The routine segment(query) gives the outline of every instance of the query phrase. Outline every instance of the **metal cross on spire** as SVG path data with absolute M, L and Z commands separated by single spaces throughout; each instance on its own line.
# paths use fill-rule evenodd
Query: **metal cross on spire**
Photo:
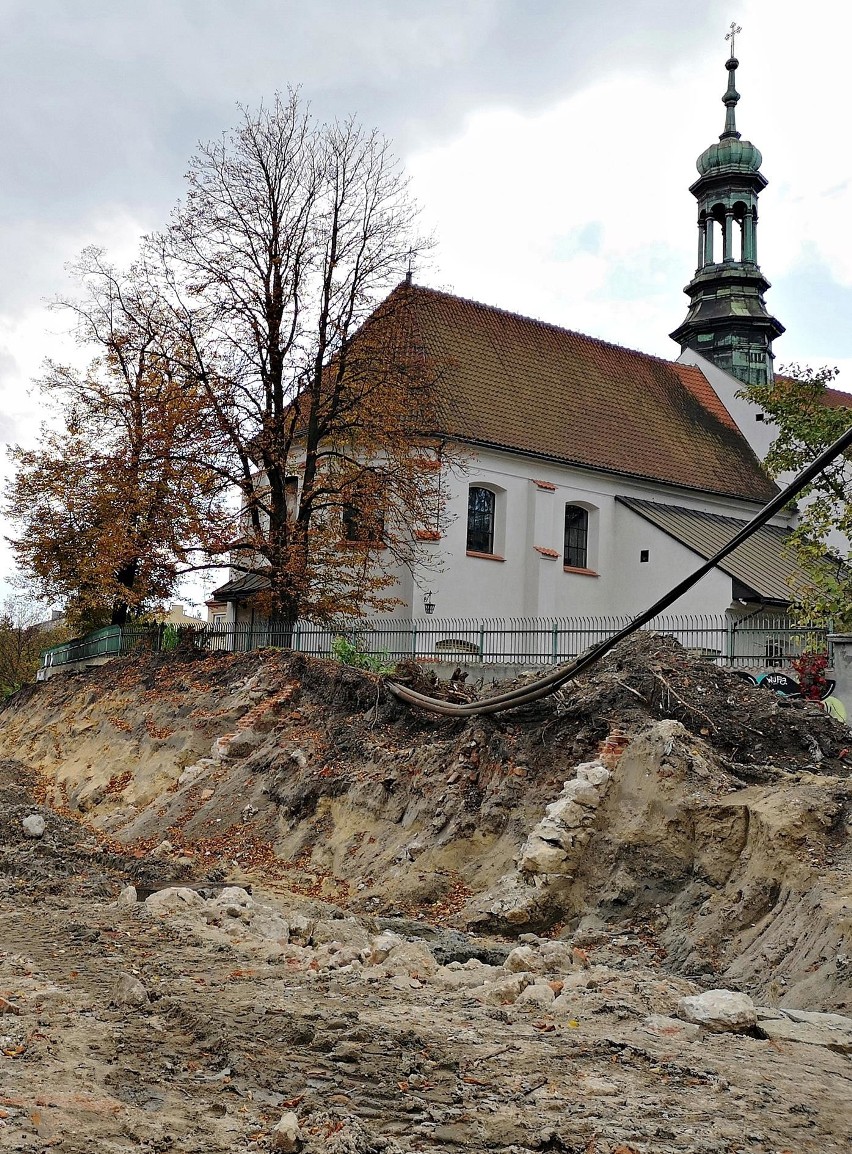
M 735 38 L 737 34 L 741 33 L 742 29 L 741 26 L 737 25 L 735 21 L 732 21 L 730 27 L 730 31 L 726 34 L 725 39 L 731 41 L 731 57 L 735 58 Z

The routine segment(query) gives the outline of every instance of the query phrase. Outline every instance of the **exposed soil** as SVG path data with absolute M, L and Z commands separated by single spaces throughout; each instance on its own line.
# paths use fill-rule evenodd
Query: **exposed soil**
M 706 662 L 693 660 L 670 639 L 645 634 L 621 646 L 593 672 L 544 703 L 492 717 L 460 722 L 409 711 L 368 674 L 280 653 L 131 658 L 22 691 L 0 713 L 0 1087 L 0 1146 L 6 1149 L 231 1151 L 289 1147 L 275 1125 L 291 1111 L 299 1128 L 289 1148 L 307 1151 L 581 1151 L 587 1154 L 846 1151 L 852 1138 L 852 1048 L 826 1037 L 803 1043 L 760 1026 L 717 1034 L 675 1020 L 680 998 L 712 987 L 745 991 L 773 1021 L 783 1008 L 852 1014 L 852 789 L 848 730 L 811 704 L 785 702 Z M 605 778 L 584 810 L 566 802 L 565 782 L 582 798 L 584 774 Z M 570 810 L 581 815 L 556 844 L 547 825 Z M 616 728 L 626 735 L 622 756 L 598 746 Z M 21 821 L 36 814 L 46 821 L 42 836 L 26 836 Z

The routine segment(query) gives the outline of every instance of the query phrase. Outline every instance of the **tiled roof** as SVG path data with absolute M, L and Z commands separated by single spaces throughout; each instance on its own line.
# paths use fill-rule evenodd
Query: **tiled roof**
M 794 589 L 813 584 L 786 546 L 791 531 L 781 527 L 766 525 L 759 529 L 720 564 L 719 568 L 764 601 L 788 603 L 795 599 Z M 747 521 L 659 503 L 619 496 L 615 499 L 706 560 L 731 540 Z
M 826 388 L 824 398 L 824 402 L 828 407 L 839 408 L 839 407 L 852 408 L 852 394 L 836 389 Z
M 549 459 L 765 503 L 777 492 L 713 388 L 698 368 L 667 361 L 528 318 L 427 288 L 402 285 L 392 294 L 409 293 L 418 340 L 444 372 L 444 433 L 473 444 L 503 448 Z

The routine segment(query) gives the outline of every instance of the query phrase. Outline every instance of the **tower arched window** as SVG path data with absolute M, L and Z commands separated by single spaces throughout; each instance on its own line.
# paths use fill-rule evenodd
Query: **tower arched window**
M 495 501 L 495 492 L 480 486 L 471 486 L 469 491 L 466 550 L 470 552 L 490 554 L 494 553 Z
M 567 504 L 565 508 L 564 537 L 564 564 L 566 567 L 586 569 L 588 560 L 588 538 L 589 516 L 587 509 L 577 505 Z

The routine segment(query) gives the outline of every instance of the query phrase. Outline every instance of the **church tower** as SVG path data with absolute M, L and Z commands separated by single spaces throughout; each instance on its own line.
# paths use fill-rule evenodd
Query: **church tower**
M 770 286 L 757 264 L 758 195 L 768 182 L 759 169 L 763 159 L 759 150 L 736 130 L 735 110 L 740 97 L 734 84 L 738 61 L 734 54 L 734 36 L 741 30 L 733 24 L 727 38 L 731 39 L 731 55 L 726 62 L 728 85 L 723 100 L 726 107 L 725 128 L 718 141 L 706 149 L 696 161 L 699 178 L 690 188 L 698 203 L 698 263 L 695 275 L 684 291 L 691 300 L 685 320 L 670 336 L 681 345 L 681 350 L 693 349 L 746 384 L 763 384 L 772 379 L 772 340 L 784 333 L 784 327 L 768 313 L 763 294 Z

